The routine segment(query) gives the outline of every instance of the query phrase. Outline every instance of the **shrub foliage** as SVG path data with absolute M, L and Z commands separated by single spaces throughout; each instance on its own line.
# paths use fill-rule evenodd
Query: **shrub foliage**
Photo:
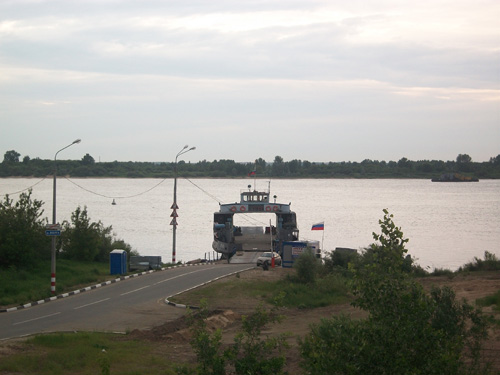
M 6 195 L 0 203 L 0 268 L 30 269 L 42 260 L 49 260 L 51 252 L 51 238 L 45 235 L 45 226 L 48 222 L 47 218 L 42 218 L 43 212 L 43 202 L 32 198 L 32 191 L 30 190 L 26 193 L 21 193 L 19 199 L 15 202 Z M 115 240 L 112 233 L 112 226 L 106 227 L 100 222 L 92 222 L 85 206 L 82 210 L 79 206 L 71 215 L 71 222 L 64 221 L 62 225 L 63 230 L 57 241 L 57 255 L 66 259 L 82 261 L 107 261 L 111 251 L 118 248 L 126 250 L 129 254 L 133 252 L 130 246 L 121 240 Z
M 450 288 L 435 289 L 428 295 L 421 285 L 412 279 L 407 269 L 408 263 L 405 246 L 408 240 L 404 239 L 402 231 L 392 221 L 393 216 L 384 209 L 384 219 L 380 220 L 381 234 L 372 234 L 377 242 L 371 246 L 370 262 L 362 262 L 352 267 L 353 277 L 352 289 L 356 298 L 353 304 L 369 313 L 368 319 L 354 320 L 347 316 L 333 317 L 311 327 L 311 331 L 300 343 L 304 369 L 307 374 L 437 374 L 476 374 L 487 373 L 480 363 L 480 351 L 482 342 L 486 337 L 486 322 L 479 312 L 465 301 L 458 301 Z
M 197 366 L 195 372 L 185 367 L 179 369 L 177 373 L 181 374 L 220 375 L 229 374 L 246 375 L 250 374 L 277 375 L 282 374 L 286 361 L 284 350 L 287 346 L 285 335 L 262 337 L 262 331 L 270 324 L 281 322 L 282 316 L 277 313 L 277 305 L 284 296 L 280 296 L 275 300 L 276 305 L 269 310 L 259 305 L 252 314 L 242 317 L 242 329 L 234 338 L 234 343 L 224 349 L 222 345 L 222 329 L 210 330 L 207 322 L 209 315 L 206 301 L 202 299 L 201 308 L 197 314 L 190 313 L 189 320 L 192 336 L 190 343 L 197 357 Z
M 6 195 L 0 205 L 0 268 L 6 268 L 10 267 L 21 268 L 30 268 L 42 259 L 50 259 L 50 239 L 44 235 L 44 228 L 47 221 L 41 218 L 43 211 L 43 202 L 35 199 L 31 197 L 32 192 L 31 190 L 26 193 L 21 193 L 17 202 L 15 202 Z

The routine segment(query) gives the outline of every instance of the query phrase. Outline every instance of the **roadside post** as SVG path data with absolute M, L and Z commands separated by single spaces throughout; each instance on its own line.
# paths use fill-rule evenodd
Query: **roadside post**
M 173 218 L 170 224 L 173 226 L 172 247 L 172 264 L 176 264 L 176 231 L 178 223 L 176 219 L 178 215 L 176 211 L 179 208 L 177 204 L 177 160 L 179 156 L 192 150 L 196 150 L 196 147 L 187 148 L 190 146 L 186 145 L 179 151 L 175 158 L 174 169 L 174 190 L 173 199 L 174 201 L 171 207 L 172 211 L 171 217 Z
M 57 224 L 47 224 L 45 227 L 45 235 L 48 236 L 52 237 L 52 248 L 55 249 L 56 237 L 61 235 L 61 228 L 60 224 L 55 223 Z M 52 262 L 53 266 L 51 267 L 53 267 L 51 271 L 51 293 L 54 294 L 55 292 L 56 287 L 55 282 L 56 284 L 55 271 L 55 250 L 51 253 L 54 254 Z
M 76 139 L 75 141 L 59 150 L 55 153 L 54 160 L 53 188 L 53 203 L 52 222 L 53 228 L 46 230 L 46 235 L 52 236 L 51 249 L 51 293 L 54 294 L 56 293 L 56 236 L 60 236 L 60 227 L 56 220 L 56 191 L 57 169 L 57 156 L 60 152 L 73 145 L 81 142 L 81 139 Z

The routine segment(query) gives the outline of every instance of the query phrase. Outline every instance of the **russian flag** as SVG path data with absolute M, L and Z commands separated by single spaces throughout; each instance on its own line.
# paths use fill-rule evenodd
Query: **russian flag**
M 313 224 L 311 230 L 324 230 L 324 222 L 320 222 L 322 223 Z
M 249 178 L 251 176 L 255 176 L 256 175 L 256 171 L 254 170 L 248 173 Z

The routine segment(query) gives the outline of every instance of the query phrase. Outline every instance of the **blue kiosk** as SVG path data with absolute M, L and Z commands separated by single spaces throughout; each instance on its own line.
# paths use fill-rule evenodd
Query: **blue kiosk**
M 110 252 L 110 274 L 113 275 L 118 274 L 123 275 L 127 273 L 127 254 L 125 250 L 121 250 L 117 249 Z

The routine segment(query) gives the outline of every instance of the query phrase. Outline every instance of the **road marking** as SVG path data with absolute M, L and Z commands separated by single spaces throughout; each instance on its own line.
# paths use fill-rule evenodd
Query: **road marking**
M 201 270 L 196 270 L 191 272 L 182 274 L 177 276 L 157 282 L 151 285 L 149 285 L 130 291 L 129 291 L 119 295 L 122 296 L 139 291 L 149 287 L 152 286 L 158 285 L 162 283 L 176 279 L 182 277 L 195 273 L 200 272 L 206 271 L 206 269 L 199 269 Z
M 84 305 L 77 307 L 74 308 L 74 310 L 80 309 L 86 307 L 99 303 L 103 302 L 110 299 L 111 298 L 107 298 L 102 300 L 97 301 Z
M 38 320 L 54 316 L 59 314 L 62 312 L 57 312 L 52 314 L 43 316 L 36 318 L 35 318 L 28 320 L 15 323 L 13 323 L 13 326 L 27 323 Z
M 195 273 L 204 271 L 203 268 L 202 270 L 198 270 L 183 274 L 167 279 L 160 281 L 154 284 L 155 285 L 156 285 L 169 281 L 173 280 L 177 278 L 189 275 Z
M 131 291 L 126 292 L 122 294 L 119 295 L 122 296 L 132 293 L 139 291 L 146 288 L 150 287 L 152 285 L 148 285 Z

